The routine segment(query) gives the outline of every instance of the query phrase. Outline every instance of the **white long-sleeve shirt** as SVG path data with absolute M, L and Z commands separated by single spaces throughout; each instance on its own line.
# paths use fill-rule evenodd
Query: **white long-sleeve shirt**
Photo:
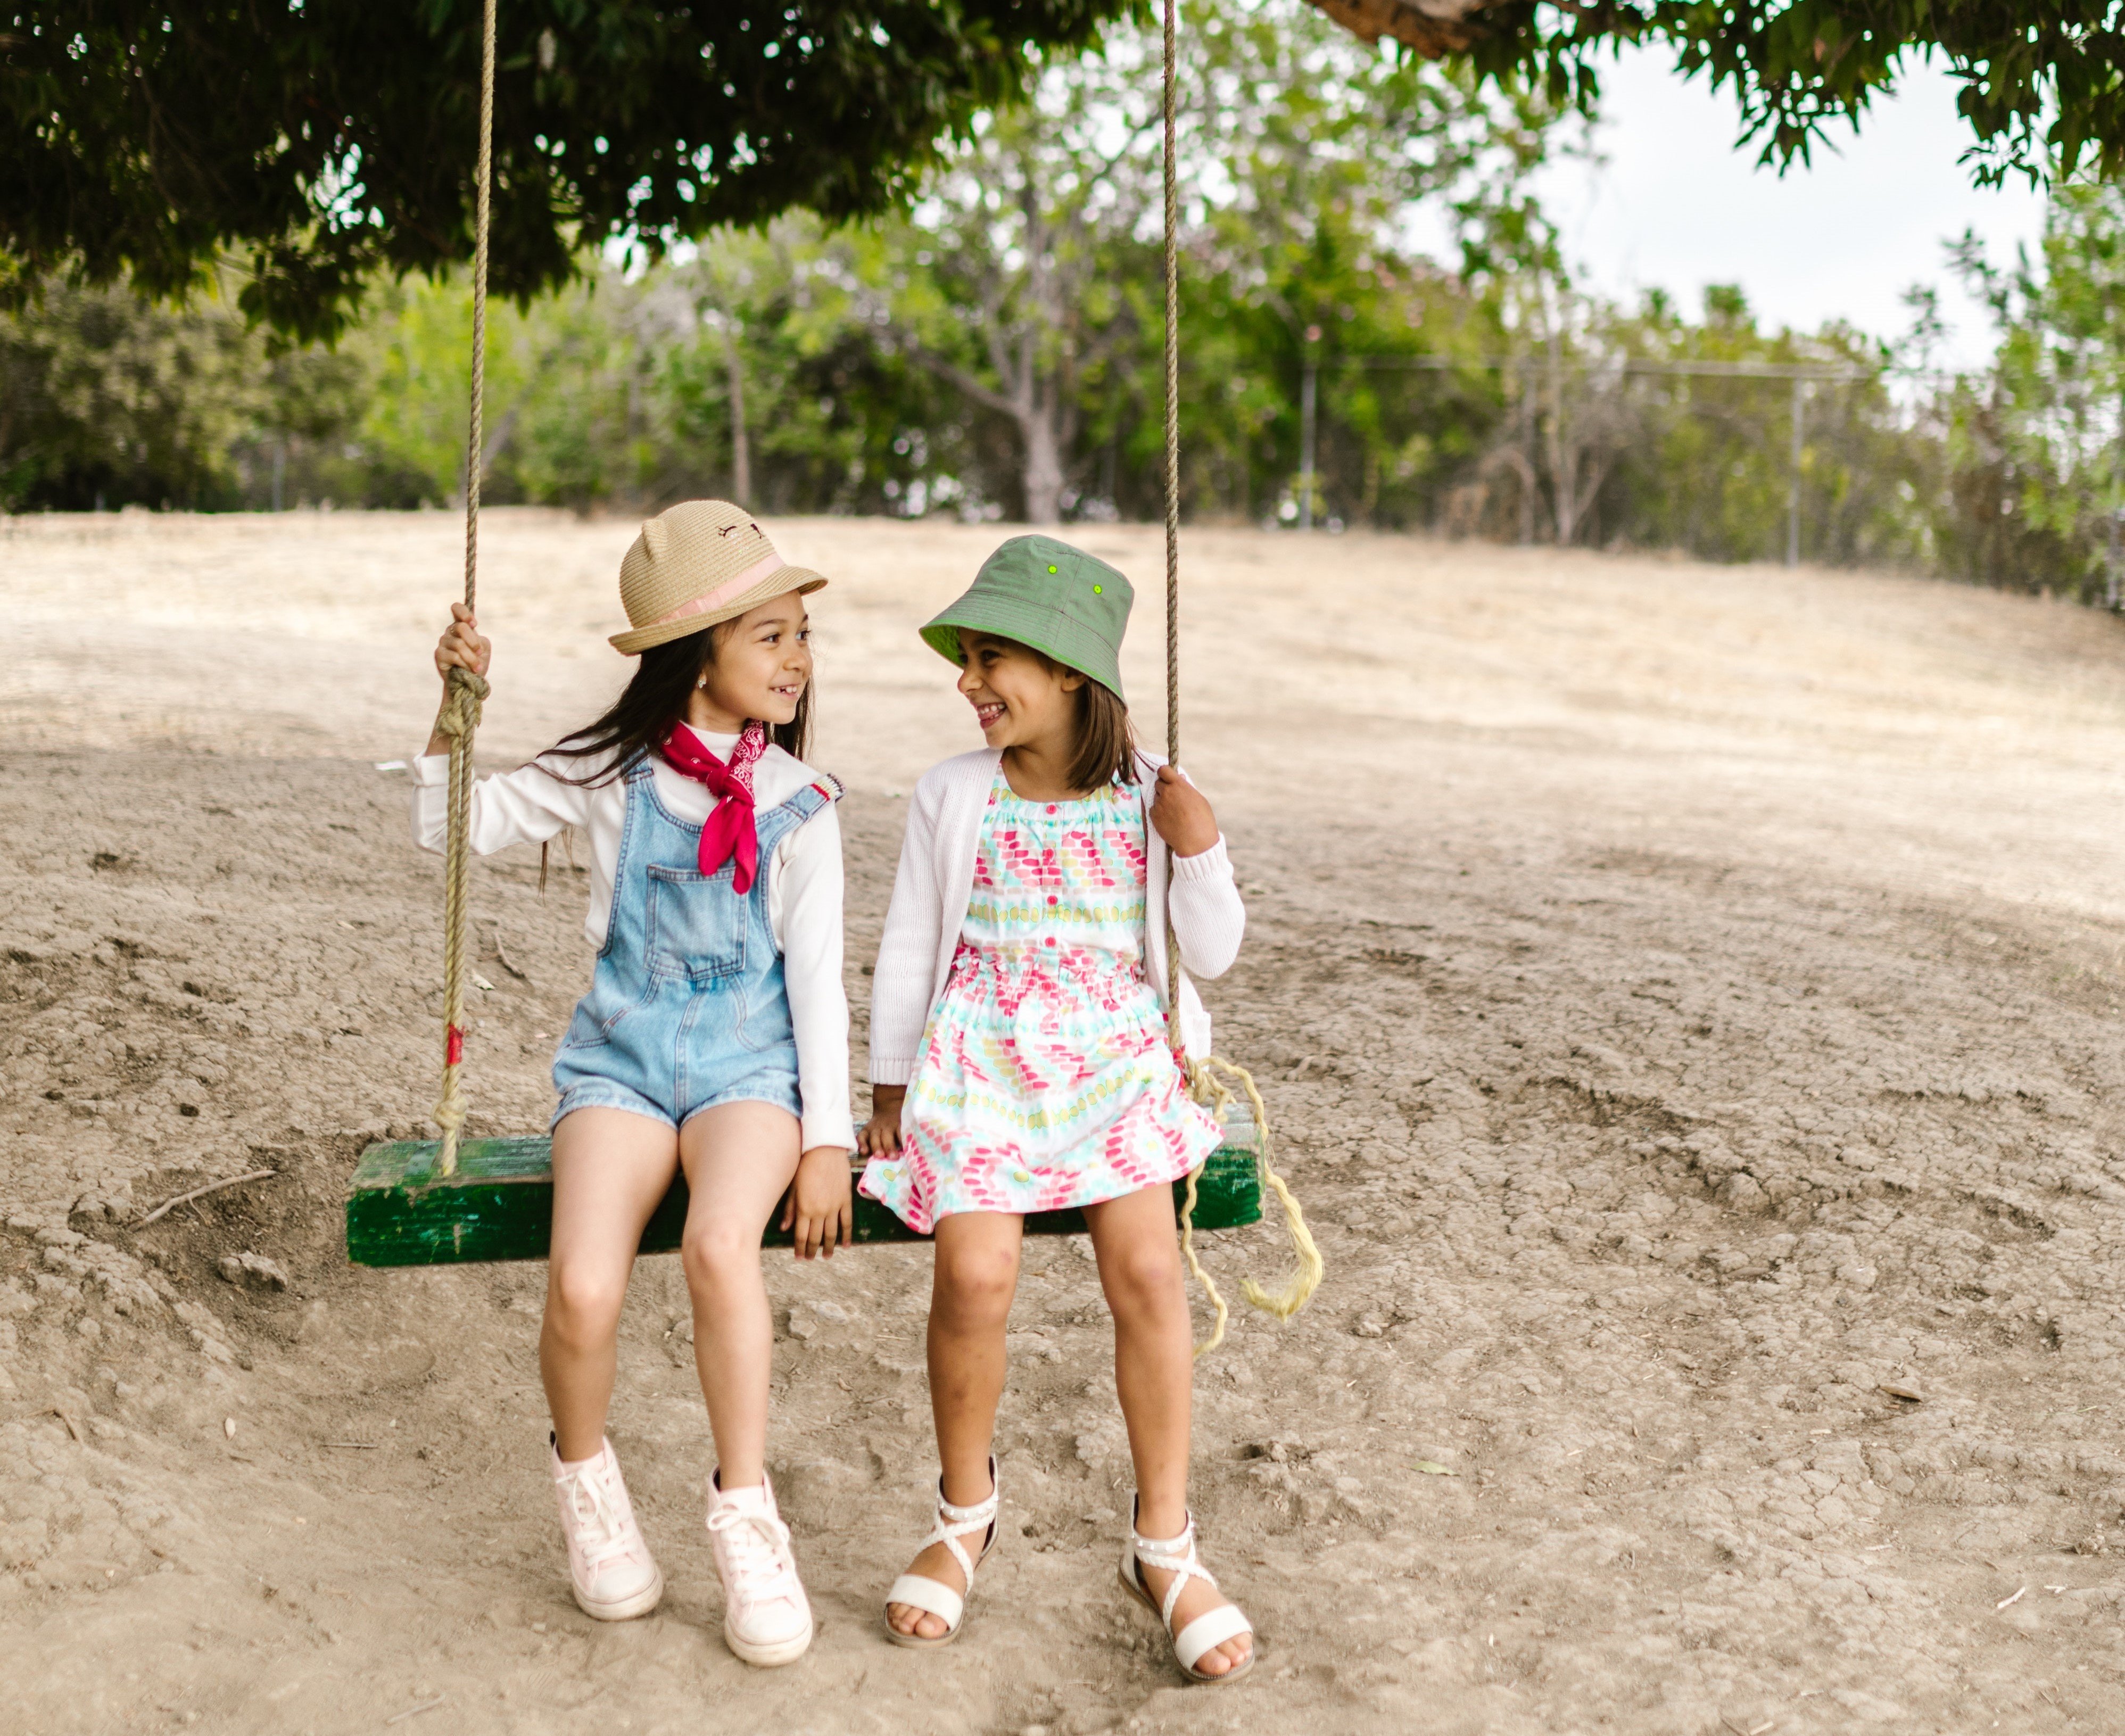
M 769 875 L 769 922 L 780 952 L 798 1052 L 803 1148 L 855 1145 L 849 1101 L 850 1019 L 842 977 L 844 874 L 837 814 L 831 804 L 778 844 Z M 543 843 L 571 826 L 584 833 L 592 860 L 585 929 L 593 947 L 602 948 L 608 925 L 625 817 L 626 785 L 618 778 L 589 788 L 563 779 L 595 776 L 610 759 L 552 760 L 560 776 L 548 771 L 541 757 L 515 771 L 478 780 L 470 795 L 469 837 L 472 850 L 483 856 L 519 843 Z M 433 852 L 443 849 L 447 829 L 447 756 L 422 756 L 412 760 L 413 836 L 417 845 Z M 770 746 L 753 768 L 756 809 L 764 814 L 820 776 L 778 746 Z M 681 776 L 653 754 L 650 770 L 657 795 L 674 816 L 689 823 L 703 823 L 716 801 L 704 784 Z M 728 762 L 737 737 L 695 731 L 709 751 Z

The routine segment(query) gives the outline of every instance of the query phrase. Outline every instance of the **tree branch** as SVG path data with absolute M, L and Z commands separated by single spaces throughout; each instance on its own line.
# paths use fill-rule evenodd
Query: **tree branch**
M 1025 408 L 1011 398 L 986 385 L 962 366 L 929 350 L 917 340 L 905 337 L 902 341 L 902 351 L 918 364 L 941 377 L 975 403 L 1023 422 Z
M 1494 28 L 1481 17 L 1491 0 L 1308 0 L 1332 20 L 1367 43 L 1375 43 L 1383 35 L 1392 37 L 1426 59 L 1435 59 L 1469 50 Z

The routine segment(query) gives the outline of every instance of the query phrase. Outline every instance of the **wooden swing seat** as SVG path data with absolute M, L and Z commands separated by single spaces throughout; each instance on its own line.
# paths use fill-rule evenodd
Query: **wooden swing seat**
M 454 1175 L 436 1177 L 432 1172 L 440 1146 L 435 1142 L 398 1141 L 370 1146 L 360 1158 L 346 1210 L 346 1246 L 352 1262 L 375 1267 L 545 1258 L 548 1250 L 553 1196 L 550 1141 L 545 1136 L 462 1139 Z M 1225 1139 L 1199 1177 L 1194 1228 L 1203 1230 L 1242 1227 L 1260 1220 L 1261 1208 L 1254 1123 L 1246 1105 L 1236 1102 L 1225 1114 Z M 672 1252 L 679 1248 L 690 1196 L 681 1175 L 653 1215 L 639 1244 L 643 1253 Z M 926 1242 L 880 1204 L 858 1194 L 854 1200 L 853 1240 L 858 1243 Z M 1024 1227 L 1030 1234 L 1067 1235 L 1085 1230 L 1081 1211 L 1072 1210 L 1028 1215 Z M 762 1246 L 788 1247 L 792 1238 L 770 1219 Z M 1176 1210 L 1186 1191 L 1185 1180 L 1174 1184 Z

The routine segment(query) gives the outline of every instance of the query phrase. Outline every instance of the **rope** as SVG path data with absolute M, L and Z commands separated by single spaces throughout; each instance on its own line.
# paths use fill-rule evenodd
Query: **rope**
M 1180 760 L 1179 532 L 1180 501 L 1176 0 L 1164 0 L 1162 83 L 1165 311 L 1165 389 L 1166 759 L 1177 768 Z M 1298 1266 L 1281 1292 L 1273 1296 L 1245 1277 L 1242 1292 L 1251 1305 L 1287 1320 L 1308 1301 L 1323 1276 L 1323 1262 L 1295 1197 L 1270 1163 L 1270 1124 L 1258 1088 L 1246 1069 L 1213 1055 L 1195 1062 L 1186 1056 L 1180 1025 L 1181 970 L 1177 940 L 1171 922 L 1171 853 L 1167 851 L 1166 929 L 1168 1037 L 1196 1101 L 1212 1105 L 1221 1122 L 1234 1097 L 1219 1075 L 1237 1080 L 1251 1106 L 1256 1130 L 1256 1168 L 1260 1186 L 1280 1201 Z M 1223 1343 L 1229 1317 L 1227 1305 L 1194 1251 L 1193 1220 L 1202 1165 L 1190 1172 L 1180 1218 L 1181 1247 L 1190 1273 L 1204 1290 L 1215 1314 L 1212 1334 L 1194 1349 L 1198 1358 Z
M 1180 759 L 1179 630 L 1179 546 L 1180 513 L 1178 227 L 1176 149 L 1176 0 L 1165 0 L 1163 25 L 1163 144 L 1165 343 L 1164 347 L 1165 400 L 1164 427 L 1166 517 L 1166 758 L 1176 767 Z M 1170 970 L 1176 986 L 1178 980 L 1177 951 L 1169 946 Z
M 464 1053 L 464 996 L 469 951 L 467 895 L 469 863 L 469 824 L 474 740 L 489 685 L 468 670 L 452 668 L 436 728 L 450 738 L 445 866 L 444 984 L 445 1057 L 441 1094 L 431 1116 L 441 1132 L 441 1144 L 434 1173 L 453 1175 L 466 1111 L 461 1082 Z M 464 593 L 469 611 L 476 603 L 478 513 L 482 473 L 486 300 L 489 245 L 497 0 L 484 0 L 478 153 L 469 418 L 465 476 L 466 526 Z
M 1290 1319 L 1311 1299 L 1324 1273 L 1324 1262 L 1293 1194 L 1270 1164 L 1271 1129 L 1267 1112 L 1255 1079 L 1245 1068 L 1213 1055 L 1190 1066 L 1190 1085 L 1199 1100 L 1211 1102 L 1221 1119 L 1233 1095 L 1219 1075 L 1223 1074 L 1237 1083 L 1250 1106 L 1257 1131 L 1256 1169 L 1262 1189 L 1275 1195 L 1284 1213 L 1286 1229 L 1296 1257 L 1296 1268 L 1279 1294 L 1272 1295 L 1261 1290 L 1250 1277 L 1242 1279 L 1242 1294 L 1250 1304 L 1282 1320 Z

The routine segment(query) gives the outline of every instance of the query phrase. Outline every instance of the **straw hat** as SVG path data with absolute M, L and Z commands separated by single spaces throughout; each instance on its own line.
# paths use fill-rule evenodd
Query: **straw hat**
M 734 504 L 716 499 L 680 502 L 645 523 L 623 560 L 620 583 L 621 600 L 631 624 L 630 630 L 610 636 L 610 644 L 629 656 L 735 618 L 759 605 L 794 591 L 806 595 L 824 587 L 828 580 L 813 571 L 786 564 L 751 515 Z

